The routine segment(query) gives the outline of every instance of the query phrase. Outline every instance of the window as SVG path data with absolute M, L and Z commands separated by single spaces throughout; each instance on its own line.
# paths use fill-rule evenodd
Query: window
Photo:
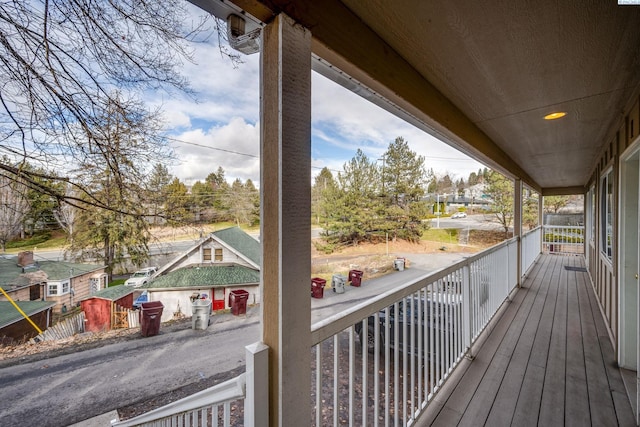
M 203 248 L 203 261 L 211 261 L 211 248 Z
M 613 172 L 611 168 L 601 177 L 600 200 L 600 204 L 601 216 L 600 220 L 601 226 L 601 239 L 600 246 L 602 254 L 611 262 L 614 242 L 613 227 L 614 209 L 613 188 L 614 184 L 613 179 Z
M 223 259 L 223 252 L 222 248 L 216 248 L 215 251 L 215 261 L 222 261 Z
M 89 284 L 90 288 L 89 293 L 90 291 L 90 295 L 91 295 L 99 291 L 100 289 L 100 279 L 98 278 L 90 278 Z
M 54 296 L 58 294 L 58 287 L 57 283 L 53 283 L 55 284 L 47 284 L 47 294 L 50 296 Z
M 592 246 L 595 246 L 595 236 L 596 232 L 595 228 L 596 220 L 596 196 L 595 185 L 590 188 L 589 195 L 589 204 L 590 202 L 589 211 L 590 215 L 589 222 L 590 238 Z
M 62 294 L 66 294 L 69 293 L 70 286 L 70 282 L 68 281 L 61 283 L 62 287 Z

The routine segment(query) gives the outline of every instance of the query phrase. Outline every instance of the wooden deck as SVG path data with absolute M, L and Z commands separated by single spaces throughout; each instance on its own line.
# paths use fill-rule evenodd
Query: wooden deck
M 614 352 L 595 298 L 583 258 L 578 256 L 542 255 L 532 269 L 522 287 L 504 310 L 471 361 L 465 360 L 437 395 L 417 425 L 454 426 L 561 426 L 565 425 L 588 426 L 636 426 L 619 370 L 616 366 Z

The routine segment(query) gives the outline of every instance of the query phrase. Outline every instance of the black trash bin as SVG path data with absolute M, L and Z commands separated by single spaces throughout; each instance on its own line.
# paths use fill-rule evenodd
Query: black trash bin
M 249 292 L 245 290 L 234 290 L 230 292 L 229 299 L 229 306 L 230 304 L 232 314 L 237 316 L 246 314 L 246 310 L 247 302 L 249 296 Z
M 326 280 L 321 278 L 312 278 L 311 289 L 311 297 L 321 299 L 323 298 L 324 290 L 325 284 L 326 286 Z
M 145 337 L 157 335 L 159 332 L 164 305 L 159 301 L 153 301 L 151 302 L 145 302 L 141 304 L 141 309 L 139 313 L 140 318 L 141 334 Z
M 351 286 L 358 287 L 360 288 L 363 275 L 363 271 L 357 270 L 350 270 L 349 273 L 349 281 L 351 282 Z

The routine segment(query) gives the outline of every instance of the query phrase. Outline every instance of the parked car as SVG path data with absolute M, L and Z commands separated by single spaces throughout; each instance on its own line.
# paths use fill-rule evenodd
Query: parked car
M 138 287 L 146 284 L 159 268 L 155 267 L 148 267 L 137 271 L 132 274 L 129 279 L 125 280 L 125 285 L 129 286 Z
M 455 334 L 455 318 L 459 312 L 461 316 L 462 302 L 461 294 L 443 294 L 438 298 L 419 299 L 415 297 L 411 297 L 398 303 L 398 314 L 395 313 L 395 306 L 391 306 L 388 313 L 389 319 L 389 332 L 388 336 L 390 348 L 394 348 L 396 344 L 403 348 L 405 337 L 409 338 L 407 345 L 408 352 L 412 353 L 411 336 L 411 326 L 415 329 L 415 337 L 425 333 L 425 328 L 431 328 L 438 334 L 434 339 L 441 340 L 446 335 Z M 371 315 L 368 319 L 368 326 L 365 337 L 361 321 L 354 326 L 361 344 L 366 340 L 368 350 L 372 353 L 375 349 L 375 327 L 376 317 Z M 381 310 L 378 315 L 379 333 L 379 349 L 383 351 L 385 340 L 385 323 L 388 315 L 385 310 Z M 395 336 L 395 323 L 398 323 L 398 337 Z M 426 349 L 428 345 L 425 342 L 422 346 Z M 432 331 L 426 331 L 428 337 Z M 418 302 L 422 301 L 421 308 Z M 414 347 L 418 345 L 414 343 Z
M 140 309 L 143 302 L 148 302 L 148 294 L 147 290 L 144 290 L 132 304 L 134 309 Z
M 450 217 L 453 219 L 466 218 L 467 216 L 468 215 L 464 212 L 456 212 Z

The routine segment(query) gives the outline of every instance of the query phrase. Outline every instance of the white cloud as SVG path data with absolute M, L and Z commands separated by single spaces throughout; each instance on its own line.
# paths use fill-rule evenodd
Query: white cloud
M 174 143 L 179 162 L 172 168 L 172 173 L 188 184 L 201 180 L 220 166 L 225 169 L 228 180 L 239 178 L 243 180 L 250 178 L 257 184 L 259 180 L 259 159 L 221 151 L 225 150 L 254 155 L 259 155 L 259 54 L 242 57 L 245 62 L 237 68 L 218 50 L 216 36 L 211 41 L 194 45 L 194 58 L 197 64 L 185 63 L 182 70 L 196 93 L 197 101 L 183 94 L 150 94 L 150 101 L 164 109 L 170 134 L 177 139 L 203 145 L 209 148 Z M 466 178 L 471 171 L 477 171 L 481 164 L 468 160 L 459 160 L 467 157 L 429 135 L 314 72 L 312 78 L 312 174 L 316 175 L 325 166 L 334 171 L 342 169 L 343 164 L 351 159 L 359 147 L 371 158 L 379 158 L 396 137 L 403 136 L 415 152 L 426 157 L 426 166 L 440 173 L 449 172 L 453 175 Z
M 255 183 L 259 182 L 260 175 L 259 166 L 259 124 L 246 123 L 243 118 L 234 118 L 227 124 L 206 130 L 196 129 L 185 132 L 176 136 L 176 140 L 184 141 L 183 143 L 177 142 L 173 143 L 176 156 L 180 162 L 170 168 L 171 173 L 189 185 L 199 180 L 204 180 L 209 173 L 217 171 L 218 167 L 222 167 L 225 171 L 225 176 L 229 182 L 239 177 L 243 182 L 250 178 Z

